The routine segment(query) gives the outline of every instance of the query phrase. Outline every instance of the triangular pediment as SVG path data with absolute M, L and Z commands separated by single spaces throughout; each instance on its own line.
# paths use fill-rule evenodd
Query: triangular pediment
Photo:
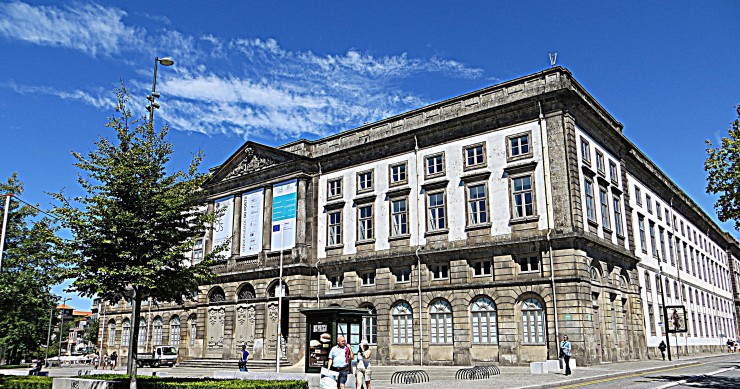
M 283 163 L 297 160 L 302 158 L 295 154 L 257 143 L 248 141 L 223 164 L 214 170 L 211 177 L 206 183 L 206 185 L 229 180 L 255 173 Z

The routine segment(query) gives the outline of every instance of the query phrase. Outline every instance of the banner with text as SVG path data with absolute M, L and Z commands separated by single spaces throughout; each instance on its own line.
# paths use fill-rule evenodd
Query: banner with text
M 214 220 L 213 229 L 213 249 L 222 244 L 231 237 L 232 231 L 234 200 L 233 195 L 215 201 L 214 212 L 219 216 Z M 230 244 L 227 248 L 218 253 L 225 258 L 229 258 L 231 254 Z
M 262 249 L 262 242 L 264 198 L 264 189 L 260 189 L 253 191 L 242 194 L 242 204 L 241 237 L 240 256 L 257 255 Z
M 290 249 L 295 246 L 296 214 L 297 206 L 297 179 L 273 185 L 272 233 L 271 234 L 271 251 L 281 250 Z

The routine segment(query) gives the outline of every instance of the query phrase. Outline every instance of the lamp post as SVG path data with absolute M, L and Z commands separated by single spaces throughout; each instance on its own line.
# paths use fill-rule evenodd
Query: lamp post
M 170 66 L 174 64 L 173 58 L 167 57 L 162 58 L 156 57 L 155 56 L 152 88 L 152 94 L 147 96 L 147 100 L 151 103 L 146 107 L 149 112 L 149 122 L 150 128 L 153 128 L 154 110 L 160 108 L 160 106 L 155 100 L 161 96 L 156 90 L 156 86 L 158 65 L 160 64 L 164 66 Z
M 0 234 L 0 273 L 2 270 L 2 263 L 4 251 L 5 238 L 7 230 L 7 226 L 8 218 L 10 203 L 10 198 L 14 195 L 10 194 L 5 194 L 5 202 L 3 218 L 2 231 Z
M 52 328 L 53 316 L 54 310 L 53 307 L 50 311 L 50 318 L 48 332 L 46 345 L 45 352 L 45 356 L 44 363 L 47 367 L 48 365 L 48 356 L 50 344 L 50 339 Z
M 280 374 L 280 362 L 282 350 L 282 302 L 282 298 L 284 293 L 283 284 L 283 253 L 284 249 L 283 244 L 283 239 L 285 232 L 285 227 L 287 223 L 282 222 L 281 225 L 281 233 L 280 256 L 278 288 L 278 300 L 277 337 L 276 360 L 276 372 Z
M 64 316 L 64 306 L 66 305 L 66 301 L 71 300 L 71 297 L 65 297 L 63 300 L 62 304 L 62 308 L 60 314 L 61 320 L 60 324 L 59 339 L 59 352 L 58 357 L 61 367 L 61 360 L 62 338 L 63 334 Z

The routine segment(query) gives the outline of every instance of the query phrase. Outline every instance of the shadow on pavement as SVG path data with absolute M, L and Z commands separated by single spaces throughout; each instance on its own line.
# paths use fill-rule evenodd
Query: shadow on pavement
M 652 379 L 661 380 L 672 382 L 683 380 L 686 380 L 686 386 L 690 386 L 700 388 L 730 389 L 731 388 L 740 388 L 740 377 L 726 377 L 717 375 L 713 376 L 697 375 L 692 375 L 690 376 L 648 376 Z

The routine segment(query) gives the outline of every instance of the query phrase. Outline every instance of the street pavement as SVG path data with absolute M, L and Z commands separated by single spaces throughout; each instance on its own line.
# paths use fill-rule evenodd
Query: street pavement
M 531 374 L 529 367 L 507 366 L 499 366 L 501 374 L 487 379 L 473 380 L 455 380 L 455 373 L 463 366 L 373 366 L 372 388 L 377 389 L 393 389 L 421 387 L 425 389 L 480 389 L 494 387 L 508 389 L 540 389 L 562 387 L 583 387 L 616 388 L 635 387 L 656 388 L 662 385 L 672 385 L 677 388 L 687 388 L 706 387 L 726 389 L 740 386 L 740 370 L 734 370 L 740 363 L 740 354 L 718 354 L 687 355 L 673 361 L 653 360 L 646 360 L 611 363 L 604 363 L 592 366 L 575 368 L 571 377 L 553 373 L 545 374 Z M 186 368 L 140 368 L 138 374 L 151 375 L 154 371 L 159 375 L 167 375 L 173 377 L 213 377 L 214 371 L 222 369 Z M 391 376 L 396 372 L 408 370 L 425 370 L 429 377 L 429 382 L 421 384 L 390 384 Z M 88 370 L 95 372 L 90 365 L 74 365 L 66 367 L 56 367 L 48 369 L 49 375 L 53 377 L 76 377 L 81 370 Z M 17 375 L 27 375 L 28 369 L 15 369 L 11 370 L 0 370 L 0 374 Z M 303 364 L 283 367 L 282 372 L 303 373 Z M 696 386 L 696 377 L 704 377 L 708 386 Z M 346 388 L 355 388 L 354 377 L 350 375 Z M 711 376 L 705 376 L 710 370 L 724 370 Z M 115 373 L 125 373 L 125 366 L 116 368 Z M 687 383 L 681 383 L 681 379 L 686 379 Z M 254 369 L 250 371 L 266 371 Z

